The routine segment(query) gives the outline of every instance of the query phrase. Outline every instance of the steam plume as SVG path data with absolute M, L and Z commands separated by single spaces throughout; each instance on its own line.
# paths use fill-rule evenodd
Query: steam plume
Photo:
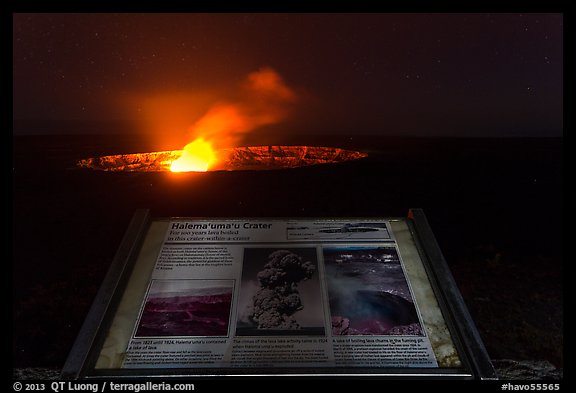
M 211 107 L 189 130 L 193 138 L 201 138 L 213 144 L 215 148 L 237 147 L 244 135 L 259 127 L 277 123 L 285 119 L 289 112 L 291 105 L 296 101 L 296 95 L 293 90 L 286 85 L 279 74 L 271 68 L 266 67 L 254 72 L 250 73 L 242 84 L 240 98 L 237 102 L 220 102 Z

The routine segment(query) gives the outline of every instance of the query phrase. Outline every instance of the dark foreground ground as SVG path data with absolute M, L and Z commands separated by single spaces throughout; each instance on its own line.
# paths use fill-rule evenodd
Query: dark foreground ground
M 73 168 L 77 159 L 100 155 L 146 151 L 147 147 L 127 137 L 44 137 L 14 137 L 13 160 L 13 360 L 15 368 L 39 367 L 60 368 L 63 364 L 135 209 L 150 208 L 153 216 L 206 216 L 219 217 L 404 216 L 410 207 L 423 207 L 491 357 L 501 364 L 501 359 L 547 361 L 557 368 L 563 368 L 562 231 L 562 139 L 460 139 L 336 138 L 280 140 L 276 143 L 307 144 L 359 149 L 370 153 L 369 158 L 350 163 L 277 171 L 188 174 L 152 173 L 105 173 Z

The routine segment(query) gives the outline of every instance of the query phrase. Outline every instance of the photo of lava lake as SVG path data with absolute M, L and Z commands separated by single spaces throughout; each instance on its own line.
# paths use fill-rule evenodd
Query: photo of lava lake
M 236 335 L 241 336 L 325 335 L 324 318 L 317 267 L 316 248 L 245 248 L 242 276 L 238 306 L 238 315 Z
M 140 337 L 175 336 L 227 336 L 230 317 L 230 312 L 234 281 L 230 280 L 153 280 L 149 290 L 147 298 L 138 326 L 135 336 Z
M 424 335 L 407 281 L 395 247 L 382 247 L 365 248 L 359 247 L 337 248 L 325 248 L 323 252 L 326 272 L 333 335 L 401 335 L 420 336 Z

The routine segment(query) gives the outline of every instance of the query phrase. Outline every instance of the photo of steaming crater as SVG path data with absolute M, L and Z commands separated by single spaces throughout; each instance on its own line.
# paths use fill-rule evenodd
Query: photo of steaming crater
M 323 252 L 325 265 L 331 315 L 332 335 L 414 335 L 421 336 L 425 334 L 419 320 L 415 305 L 395 247 L 391 246 L 373 247 L 324 248 Z
M 236 332 L 237 336 L 321 335 L 325 335 L 323 313 L 317 267 L 316 248 L 245 248 L 242 276 L 238 305 L 238 316 Z
M 141 316 L 135 336 L 139 337 L 160 336 L 227 336 L 234 280 L 194 280 L 184 279 L 182 280 L 153 280 L 148 293 L 146 302 Z

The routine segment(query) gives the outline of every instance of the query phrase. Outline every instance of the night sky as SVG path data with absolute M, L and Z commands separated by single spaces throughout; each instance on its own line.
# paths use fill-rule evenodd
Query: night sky
M 239 83 L 250 73 L 264 67 L 275 69 L 299 97 L 291 117 L 275 127 L 287 132 L 328 134 L 422 136 L 563 136 L 563 16 L 559 14 L 13 14 L 13 98 L 14 134 L 56 132 L 47 125 L 62 121 L 77 125 L 59 130 L 63 133 L 87 133 L 95 131 L 79 124 L 123 122 L 142 132 L 160 133 L 168 137 L 183 135 L 188 127 L 216 102 L 234 99 Z M 96 132 L 114 132 L 104 126 Z

